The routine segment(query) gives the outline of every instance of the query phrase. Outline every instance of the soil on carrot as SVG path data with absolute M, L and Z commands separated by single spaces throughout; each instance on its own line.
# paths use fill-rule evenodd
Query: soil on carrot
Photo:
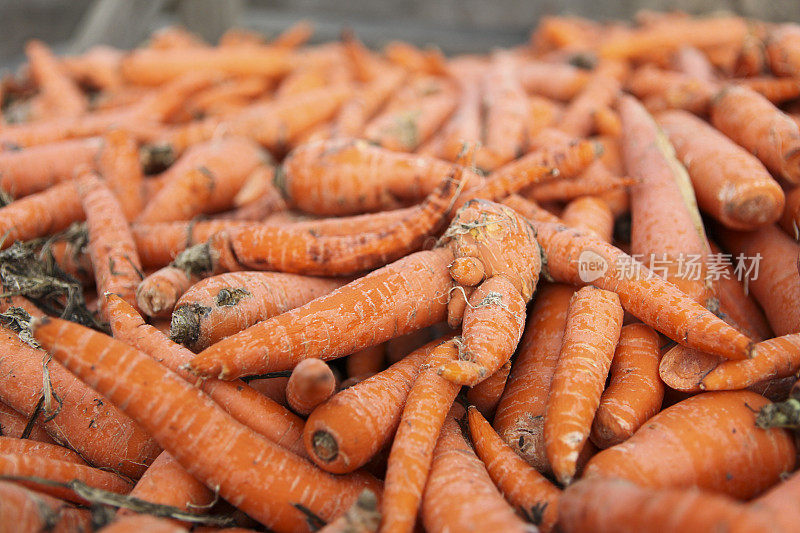
M 218 293 L 215 301 L 218 306 L 234 306 L 244 299 L 252 294 L 246 289 L 242 287 L 238 287 L 236 288 L 223 288 Z

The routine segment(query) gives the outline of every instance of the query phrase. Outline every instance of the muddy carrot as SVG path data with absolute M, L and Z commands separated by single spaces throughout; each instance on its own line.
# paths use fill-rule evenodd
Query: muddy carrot
M 216 219 L 212 220 L 187 221 L 168 223 L 140 224 L 132 224 L 131 229 L 144 268 L 160 268 L 166 266 L 182 251 L 198 243 L 206 242 L 213 235 L 221 231 L 233 228 L 247 226 L 249 222 L 235 220 Z
M 319 359 L 311 358 L 302 361 L 294 368 L 287 384 L 286 391 L 287 402 L 293 411 L 301 415 L 307 415 L 319 405 L 328 400 L 336 390 L 336 378 L 328 365 Z
M 134 137 L 129 133 L 123 130 L 115 130 L 106 134 L 103 138 L 103 145 L 98 155 L 97 164 L 97 171 L 105 180 L 116 197 L 127 220 L 133 220 L 140 213 L 144 206 L 143 189 L 143 174 L 140 162 L 138 145 Z
M 577 198 L 570 202 L 565 208 L 561 215 L 561 218 L 565 225 L 590 232 L 602 240 L 610 242 L 612 237 L 614 221 L 614 217 L 608 205 L 603 199 L 591 196 Z
M 70 77 L 48 47 L 42 41 L 32 40 L 26 46 L 26 52 L 30 74 L 37 85 L 39 90 L 35 102 L 42 105 L 36 106 L 35 112 L 36 118 L 40 118 L 61 116 L 74 117 L 86 112 L 88 105 L 87 101 L 81 90 Z
M 530 61 L 525 63 L 519 71 L 520 82 L 527 92 L 562 101 L 572 101 L 585 86 L 591 75 L 586 71 L 568 64 L 537 62 Z
M 178 301 L 172 314 L 171 339 L 196 351 L 204 349 L 222 339 L 245 329 L 260 321 L 293 309 L 329 292 L 342 285 L 342 280 L 315 278 L 280 273 L 258 272 L 234 272 L 208 278 L 192 286 Z
M 72 182 L 64 182 L 38 193 L 20 199 L 0 209 L 0 235 L 4 235 L 5 239 L 0 243 L 0 247 L 4 248 L 9 246 L 18 240 L 27 240 L 50 235 L 66 228 L 71 224 L 84 218 L 84 214 L 80 198 Z
M 438 345 L 432 350 L 408 395 L 392 445 L 387 468 L 382 512 L 381 531 L 390 532 L 412 531 L 416 522 L 418 510 L 422 502 L 426 480 L 435 478 L 429 476 L 438 438 L 446 417 L 460 388 L 438 375 L 436 369 L 447 362 L 458 358 L 458 349 L 454 339 Z
M 657 119 L 660 126 L 668 136 L 679 158 L 687 168 L 700 208 L 732 229 L 749 230 L 762 225 L 773 223 L 779 218 L 784 206 L 784 193 L 758 159 L 701 120 L 683 111 L 672 111 L 658 115 Z
M 629 480 L 643 487 L 662 488 L 684 488 L 695 487 L 745 499 L 759 494 L 779 480 L 781 473 L 792 470 L 795 462 L 794 445 L 788 434 L 779 429 L 764 430 L 754 425 L 758 408 L 770 402 L 759 395 L 748 391 L 705 393 L 688 398 L 664 410 L 652 418 L 630 438 L 622 443 L 599 453 L 585 466 L 584 479 L 617 477 Z M 753 468 L 753 453 L 760 458 L 758 468 Z M 686 461 L 674 461 L 677 455 L 691 458 Z M 717 415 L 708 417 L 709 409 Z
M 558 514 L 558 503 L 560 491 L 516 454 L 499 436 L 477 409 L 470 407 L 468 411 L 469 431 L 476 454 L 483 462 L 490 476 L 507 500 L 542 531 L 549 532 L 554 527 Z
M 658 376 L 659 348 L 658 335 L 650 328 L 642 324 L 629 324 L 622 328 L 619 341 L 610 370 L 610 384 L 603 393 L 593 422 L 591 436 L 593 442 L 600 448 L 606 448 L 622 442 L 628 438 L 660 409 L 664 393 L 664 387 Z
M 511 368 L 511 361 L 506 363 L 490 376 L 478 384 L 468 390 L 466 396 L 468 404 L 475 407 L 482 415 L 491 418 L 496 410 L 504 391 Z
M 363 475 L 334 478 L 314 468 L 307 462 L 260 437 L 222 412 L 204 394 L 145 355 L 119 342 L 73 323 L 53 319 L 39 322 L 35 328 L 36 338 L 59 360 L 126 410 L 192 475 L 207 486 L 218 487 L 221 496 L 275 531 L 309 530 L 304 515 L 291 504 L 299 503 L 324 520 L 328 520 L 345 511 L 364 487 L 380 493 L 378 482 Z M 190 422 L 182 424 L 166 423 L 186 408 L 191 413 Z M 225 451 L 214 451 L 221 443 L 225 443 Z
M 0 509 L 3 515 L 4 524 L 9 532 L 14 531 L 90 531 L 92 527 L 90 514 L 88 510 L 79 509 L 68 504 L 64 501 L 42 493 L 27 489 L 19 484 L 6 481 L 1 481 L 0 486 Z

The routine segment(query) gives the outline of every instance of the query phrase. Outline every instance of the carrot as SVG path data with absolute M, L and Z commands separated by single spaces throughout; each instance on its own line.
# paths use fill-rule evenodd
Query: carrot
M 785 200 L 785 206 L 779 223 L 784 230 L 797 241 L 800 237 L 800 188 L 796 187 L 786 191 Z
M 482 415 L 491 418 L 497 407 L 503 394 L 511 368 L 511 362 L 508 361 L 490 376 L 467 391 L 466 399 L 469 405 L 475 406 Z
M 748 88 L 757 93 L 763 96 L 772 103 L 776 105 L 791 101 L 800 96 L 800 84 L 797 80 L 789 78 L 754 77 L 752 78 L 738 79 L 732 80 L 732 83 Z
M 462 329 L 463 344 L 459 345 L 459 358 L 441 367 L 438 372 L 446 379 L 462 385 L 474 386 L 496 372 L 508 361 L 515 350 L 523 331 L 525 319 L 525 307 L 536 287 L 541 266 L 539 248 L 529 225 L 524 219 L 511 209 L 487 201 L 471 200 L 459 211 L 444 237 L 453 250 L 457 261 L 466 258 L 472 258 L 482 265 L 480 277 L 459 276 L 459 271 L 451 267 L 450 272 L 459 287 L 475 288 L 465 303 L 467 308 L 455 312 L 452 299 L 448 308 L 448 322 L 457 324 L 459 316 L 463 316 Z
M 76 508 L 59 499 L 37 492 L 28 489 L 16 483 L 1 481 L 0 486 L 0 513 L 3 517 L 3 523 L 0 529 L 4 533 L 11 533 L 15 531 L 91 531 L 91 517 L 89 511 Z
M 0 402 L 0 436 L 15 438 L 21 438 L 25 431 L 28 421 L 21 414 L 2 402 Z M 49 436 L 40 423 L 34 423 L 31 428 L 30 434 L 27 438 L 33 441 L 50 444 L 55 444 L 55 441 Z
M 336 387 L 336 379 L 329 366 L 319 359 L 311 358 L 302 361 L 293 369 L 286 388 L 286 395 L 287 401 L 293 411 L 301 415 L 308 415 L 319 405 L 325 402 L 334 394 Z
M 177 302 L 172 317 L 170 336 L 173 341 L 183 344 L 195 351 L 204 349 L 222 339 L 238 332 L 260 321 L 293 309 L 329 292 L 342 285 L 340 280 L 304 277 L 291 274 L 260 272 L 233 272 L 205 279 L 192 286 Z
M 167 505 L 191 512 L 210 507 L 215 501 L 214 493 L 187 472 L 166 450 L 160 454 L 148 468 L 127 496 L 151 503 Z M 121 507 L 117 513 L 118 517 L 134 515 L 135 511 Z
M 305 20 L 301 20 L 287 28 L 270 41 L 271 46 L 290 50 L 298 47 L 307 42 L 312 36 L 315 28 L 311 22 Z
M 545 478 L 523 460 L 503 441 L 477 409 L 471 406 L 468 410 L 469 431 L 476 454 L 483 461 L 490 476 L 507 500 L 527 518 L 538 526 L 541 531 L 549 532 L 554 527 L 558 514 L 558 500 L 561 492 Z
M 528 102 L 523 88 L 516 74 L 518 63 L 513 56 L 507 53 L 494 52 L 484 79 L 483 102 L 485 109 L 485 151 L 479 151 L 477 155 L 487 154 L 485 162 L 479 158 L 477 163 L 479 167 L 490 170 L 519 157 L 523 152 L 526 142 L 525 119 L 528 109 Z
M 389 442 L 399 424 L 407 397 L 423 364 L 440 341 L 436 341 L 416 350 L 385 370 L 343 390 L 313 411 L 306 422 L 303 437 L 309 456 L 322 469 L 337 474 L 352 472 L 364 465 Z
M 185 49 L 199 48 L 202 49 L 208 48 L 209 45 L 198 35 L 189 31 L 184 27 L 176 25 L 171 25 L 157 30 L 151 35 L 145 44 L 144 48 L 156 50 Z
M 465 145 L 478 143 L 482 141 L 481 129 L 482 125 L 481 117 L 483 94 L 483 89 L 481 84 L 483 71 L 482 66 L 468 64 L 454 64 L 451 68 L 460 89 L 457 106 L 449 120 L 442 130 L 441 146 L 439 150 L 441 157 L 450 161 L 455 161 L 463 151 Z M 486 79 L 485 84 L 489 85 L 490 80 Z
M 797 52 L 797 43 L 800 42 L 800 28 L 795 24 L 783 24 L 768 33 L 767 37 L 765 50 L 769 66 L 772 72 L 778 76 L 797 76 L 800 72 L 800 56 Z
M 78 480 L 92 487 L 98 488 L 120 494 L 127 494 L 131 488 L 130 483 L 117 475 L 84 465 L 30 454 L 1 454 L 0 459 L 0 473 L 3 477 L 24 478 L 38 478 L 36 479 L 14 479 L 20 484 L 40 492 L 75 503 L 86 504 L 85 500 L 70 489 L 38 482 L 38 479 L 62 483 L 67 483 L 73 480 Z
M 773 223 L 779 218 L 784 206 L 784 195 L 782 190 L 757 158 L 748 153 L 702 121 L 684 112 L 673 111 L 661 114 L 656 118 L 675 148 L 678 158 L 686 165 L 700 207 L 729 228 L 741 230 L 750 230 L 760 226 Z
M 361 136 L 366 125 L 380 108 L 390 97 L 392 92 L 398 89 L 406 77 L 405 73 L 398 69 L 388 69 L 385 74 L 358 89 L 350 100 L 343 104 L 331 126 L 331 136 L 352 137 Z
M 787 531 L 790 531 L 794 526 L 797 520 L 798 484 L 800 477 L 796 474 L 792 474 L 791 476 L 776 485 L 768 491 L 750 503 L 750 507 L 758 510 L 769 512 L 773 520 Z
M 168 338 L 154 327 L 144 323 L 140 315 L 122 299 L 112 294 L 106 294 L 106 300 L 110 315 L 111 327 L 115 337 L 147 354 L 203 391 L 233 418 L 275 443 L 300 456 L 305 455 L 301 439 L 303 424 L 300 419 L 276 403 L 271 401 L 242 382 L 223 382 L 216 380 L 208 380 L 201 382 L 181 367 L 192 358 L 193 354 L 184 348 L 171 342 Z
M 39 420 L 51 436 L 59 443 L 71 447 L 94 466 L 107 468 L 133 478 L 138 478 L 159 452 L 157 445 L 142 429 L 99 394 L 82 383 L 55 360 L 47 362 L 47 354 L 26 344 L 15 334 L 3 328 L 0 332 L 0 343 L 3 347 L 4 358 L 0 359 L 0 399 L 26 418 L 33 417 L 38 399 L 44 397 L 43 411 L 38 414 Z
M 592 287 L 583 287 L 572 296 L 569 307 L 560 355 L 554 371 L 546 406 L 543 429 L 547 457 L 556 478 L 564 485 L 570 484 L 576 473 L 578 456 L 589 435 L 595 413 L 600 403 L 601 395 L 609 370 L 622 323 L 623 310 L 615 294 Z M 599 316 L 604 318 L 602 324 L 597 322 Z
M 275 531 L 308 530 L 303 514 L 291 504 L 299 503 L 323 519 L 330 519 L 347 508 L 363 488 L 369 488 L 379 494 L 378 482 L 364 475 L 334 478 L 314 468 L 302 459 L 260 437 L 222 412 L 204 394 L 145 355 L 100 333 L 58 319 L 40 320 L 35 327 L 35 336 L 55 357 L 108 396 L 111 401 L 121 405 L 192 475 L 207 486 L 218 487 L 221 496 Z M 185 423 L 167 422 L 184 410 L 192 414 Z M 224 452 L 218 448 L 224 442 Z
M 568 64 L 527 61 L 520 69 L 519 74 L 521 84 L 527 92 L 562 101 L 572 101 L 586 85 L 590 77 L 588 72 Z
M 199 214 L 225 210 L 233 206 L 234 197 L 254 170 L 265 160 L 261 150 L 255 143 L 247 139 L 233 137 L 216 141 L 211 141 L 194 146 L 184 157 L 192 162 L 184 166 L 185 171 L 171 171 L 163 186 L 157 194 L 150 200 L 136 221 L 148 223 L 190 219 Z M 196 193 L 200 197 L 195 201 L 191 201 Z M 186 194 L 185 189 L 191 190 L 193 194 Z
M 168 266 L 158 270 L 147 276 L 136 286 L 136 307 L 147 316 L 153 318 L 166 318 L 170 317 L 176 302 L 189 288 L 200 280 L 201 276 L 190 268 L 184 267 L 182 263 L 174 262 Z M 185 258 L 189 256 L 194 257 L 197 249 L 193 247 L 186 251 L 182 252 L 176 260 Z M 211 239 L 220 239 L 212 235 Z M 208 262 L 202 263 L 205 267 Z
M 534 148 L 532 141 L 544 130 L 555 127 L 557 121 L 563 113 L 563 106 L 551 100 L 537 96 L 532 96 L 528 98 L 528 107 L 526 121 L 526 130 L 528 142 L 526 148 L 529 150 Z
M 675 70 L 696 78 L 709 81 L 713 81 L 717 78 L 712 66 L 704 52 L 692 46 L 682 46 L 672 55 L 672 62 Z
M 144 515 L 132 515 L 117 519 L 113 522 L 99 530 L 105 533 L 134 533 L 140 531 L 147 531 L 150 533 L 187 533 L 189 530 L 176 524 L 171 521 L 150 515 L 142 514 Z
M 140 163 L 138 145 L 134 137 L 129 133 L 123 130 L 115 130 L 106 134 L 103 139 L 103 146 L 98 154 L 97 165 L 97 171 L 104 178 L 115 195 L 127 220 L 133 220 L 142 210 L 144 201 L 143 194 L 143 174 Z
M 752 355 L 752 344 L 748 338 L 731 327 L 683 293 L 676 287 L 662 278 L 653 275 L 640 263 L 618 249 L 587 234 L 552 223 L 529 219 L 537 233 L 537 239 L 543 251 L 545 271 L 552 279 L 565 283 L 582 284 L 588 281 L 599 288 L 617 293 L 624 308 L 651 327 L 686 346 L 731 359 L 742 359 Z M 583 261 L 578 260 L 583 253 Z
M 269 164 L 259 166 L 252 172 L 234 197 L 233 204 L 236 208 L 236 213 L 233 218 L 241 220 L 263 220 L 270 215 L 284 211 L 288 208 L 274 183 L 274 179 L 276 170 L 274 166 Z
M 92 47 L 81 55 L 60 57 L 60 61 L 62 66 L 70 76 L 79 82 L 104 91 L 112 91 L 118 89 L 124 84 L 119 71 L 119 63 L 123 55 L 122 51 L 108 46 L 98 45 Z
M 25 455 L 38 457 L 83 465 L 87 463 L 76 453 L 68 448 L 52 444 L 25 439 L 4 436 L 0 436 L 0 455 Z
M 248 382 L 249 385 L 263 395 L 277 403 L 285 407 L 289 406 L 286 400 L 286 385 L 288 381 L 288 377 L 276 377 L 272 378 L 253 379 Z
M 28 60 L 28 66 L 31 76 L 40 90 L 34 103 L 41 104 L 35 107 L 34 118 L 38 118 L 62 116 L 73 117 L 80 115 L 86 111 L 88 107 L 87 101 L 80 89 L 69 76 L 57 59 L 43 42 L 36 40 L 32 40 L 27 43 L 25 50 Z
M 642 487 L 624 480 L 610 479 L 592 479 L 575 483 L 565 491 L 560 502 L 559 528 L 566 533 L 589 531 L 600 533 L 628 533 L 663 530 L 678 531 L 741 531 L 765 533 L 775 531 L 774 518 L 749 507 L 729 497 L 693 489 L 663 489 Z
M 221 376 L 228 379 L 243 375 L 290 369 L 304 358 L 313 357 L 328 359 L 348 355 L 360 348 L 384 342 L 392 337 L 420 329 L 444 320 L 447 308 L 446 298 L 453 284 L 446 267 L 453 259 L 453 253 L 445 247 L 434 250 L 414 253 L 295 309 L 256 324 L 205 349 L 189 364 L 192 371 L 203 376 Z M 329 312 L 335 312 L 339 326 L 313 342 L 309 342 L 309 334 L 323 333 L 317 322 Z M 377 287 L 382 287 L 380 295 L 372 292 Z
M 733 254 L 732 259 L 736 260 L 739 271 L 745 282 L 745 287 L 750 289 L 763 310 L 774 333 L 780 336 L 800 331 L 800 310 L 797 305 L 800 300 L 800 287 L 797 282 L 799 276 L 796 263 L 800 246 L 773 224 L 760 228 L 754 232 L 737 232 L 719 229 L 717 236 L 724 247 Z
M 45 190 L 58 183 L 73 178 L 75 168 L 86 166 L 91 167 L 103 143 L 99 139 L 90 137 L 85 139 L 69 140 L 31 147 L 15 151 L 5 151 L 0 154 L 0 188 L 9 192 L 18 198 Z
M 717 83 L 679 72 L 661 70 L 649 65 L 636 70 L 627 81 L 627 89 L 643 101 L 651 112 L 667 109 L 680 109 L 703 115 L 707 114 L 712 100 L 718 87 Z
M 442 333 L 438 328 L 433 326 L 412 332 L 394 337 L 385 343 L 386 349 L 386 361 L 391 365 L 401 360 L 407 355 L 423 346 L 434 338 Z
M 757 394 L 747 391 L 705 393 L 691 397 L 668 408 L 652 418 L 627 441 L 599 453 L 587 465 L 583 475 L 586 479 L 617 477 L 629 480 L 643 487 L 662 488 L 685 488 L 694 487 L 745 499 L 759 494 L 777 482 L 781 474 L 794 468 L 795 460 L 794 444 L 786 431 L 778 429 L 764 430 L 755 426 L 756 410 L 769 402 Z M 751 458 L 757 456 L 759 461 L 756 469 Z M 716 414 L 712 417 L 708 416 L 709 411 Z
M 374 494 L 368 490 L 364 490 L 359 496 L 355 503 L 341 516 L 317 531 L 324 533 L 368 533 L 377 531 L 380 523 L 380 513 L 378 510 L 378 502 Z
M 503 200 L 502 204 L 510 207 L 528 219 L 554 223 L 558 224 L 562 224 L 561 219 L 544 208 L 532 201 L 515 194 L 510 196 Z
M 384 369 L 385 349 L 385 343 L 363 349 L 349 355 L 345 361 L 346 373 L 349 378 L 359 378 L 364 379 L 378 373 Z
M 5 237 L 0 244 L 0 248 L 6 248 L 18 240 L 27 240 L 50 235 L 66 228 L 71 224 L 84 218 L 81 201 L 73 183 L 69 182 L 64 182 L 38 193 L 32 194 L 0 208 L 0 234 Z M 52 207 L 58 205 L 58 210 Z
M 88 246 L 98 291 L 113 291 L 133 303 L 135 287 L 143 276 L 134 241 L 124 216 L 124 210 L 117 198 L 103 181 L 93 172 L 87 172 L 78 177 L 76 184 L 87 220 L 88 234 Z
M 619 116 L 611 107 L 606 106 L 597 108 L 593 114 L 594 129 L 598 132 L 599 135 L 605 135 L 615 137 L 619 136 L 621 132 L 621 122 Z
M 592 75 L 584 88 L 566 108 L 558 124 L 559 129 L 571 135 L 582 137 L 588 136 L 592 132 L 593 126 L 593 117 L 596 110 L 611 105 L 620 89 L 620 85 L 618 81 L 604 72 L 600 71 Z
M 518 454 L 540 472 L 550 472 L 550 466 L 544 454 L 543 422 L 550 385 L 558 359 L 565 327 L 568 307 L 574 288 L 564 285 L 546 285 L 539 290 L 526 326 L 509 378 L 494 419 L 494 426 L 501 437 Z
M 614 221 L 614 217 L 608 205 L 602 198 L 591 196 L 576 198 L 568 204 L 561 215 L 561 218 L 565 225 L 584 230 L 593 234 L 603 241 L 610 242 L 612 237 Z
M 567 180 L 560 180 L 537 184 L 522 193 L 525 197 L 538 202 L 557 201 L 568 201 L 584 196 L 598 195 L 625 188 L 636 183 L 635 179 L 617 175 L 613 173 L 600 161 L 595 161 L 584 170 L 578 177 Z
M 734 364 L 730 362 L 722 362 L 717 365 L 709 372 L 701 377 L 699 387 L 704 390 L 736 390 L 749 387 L 757 383 L 771 379 L 791 376 L 800 370 L 800 334 L 794 333 L 763 341 L 755 345 L 756 354 L 754 358 Z
M 486 468 L 465 439 L 452 413 L 444 423 L 433 456 L 429 479 L 424 492 L 421 514 L 422 522 L 426 530 L 431 532 L 464 531 L 473 528 L 478 524 L 487 530 L 510 531 L 532 531 L 537 529 L 528 525 L 516 515 L 511 507 L 504 499 L 492 481 Z
M 800 183 L 800 130 L 794 121 L 775 107 L 764 97 L 744 87 L 730 86 L 724 89 L 715 97 L 711 109 L 711 120 L 713 125 L 723 133 L 758 157 L 770 171 L 792 183 Z
M 248 103 L 268 91 L 272 84 L 272 80 L 266 78 L 254 76 L 249 76 L 230 79 L 196 94 L 186 101 L 184 110 L 187 117 L 199 117 L 219 114 L 220 109 L 226 104 L 243 100 Z
M 249 222 L 222 219 L 189 221 L 167 223 L 141 224 L 132 224 L 131 229 L 144 268 L 160 268 L 169 264 L 179 253 L 195 244 L 205 242 L 214 234 L 227 229 L 246 226 Z
M 412 531 L 416 521 L 417 513 L 422 502 L 426 480 L 435 479 L 430 474 L 437 441 L 446 416 L 460 388 L 438 375 L 436 369 L 446 362 L 456 359 L 459 352 L 454 338 L 433 348 L 408 395 L 391 448 L 386 474 L 382 513 L 381 532 Z
M 409 71 L 417 73 L 442 74 L 444 70 L 444 57 L 438 49 L 430 48 L 426 50 L 422 50 L 408 43 L 399 41 L 392 41 L 385 46 L 384 54 L 388 60 L 403 67 Z
M 628 324 L 622 328 L 619 341 L 610 370 L 610 384 L 603 393 L 593 421 L 591 436 L 593 442 L 600 448 L 607 448 L 626 440 L 660 409 L 664 393 L 664 387 L 658 376 L 659 348 L 658 335 L 650 328 L 642 324 Z

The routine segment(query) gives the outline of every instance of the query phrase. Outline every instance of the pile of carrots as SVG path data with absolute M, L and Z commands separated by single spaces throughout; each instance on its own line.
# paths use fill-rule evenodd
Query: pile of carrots
M 165 28 L 132 52 L 98 46 L 80 55 L 57 57 L 40 41 L 28 43 L 28 64 L 2 81 L 0 141 L 0 531 L 197 531 L 451 532 L 458 531 L 659 532 L 709 531 L 788 532 L 800 530 L 800 473 L 796 473 L 800 400 L 800 25 L 768 23 L 727 15 L 695 19 L 683 13 L 641 12 L 634 23 L 600 23 L 579 18 L 543 17 L 527 44 L 458 58 L 396 41 L 375 53 L 347 33 L 340 41 L 310 46 L 311 26 L 302 22 L 271 39 L 243 30 L 229 30 L 215 47 L 180 28 Z

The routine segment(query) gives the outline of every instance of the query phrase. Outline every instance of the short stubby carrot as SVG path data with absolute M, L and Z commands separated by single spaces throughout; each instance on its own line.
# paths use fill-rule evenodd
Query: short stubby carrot
M 546 405 L 552 378 L 560 352 L 570 300 L 575 290 L 571 285 L 549 284 L 540 288 L 534 301 L 506 387 L 495 414 L 494 427 L 505 442 L 519 455 L 540 472 L 548 474 L 551 470 L 545 455 L 543 428 Z
M 756 355 L 752 359 L 736 362 L 721 361 L 706 375 L 702 376 L 698 386 L 705 390 L 737 390 L 753 386 L 757 383 L 771 379 L 792 376 L 800 369 L 800 333 L 794 333 L 763 341 L 755 345 Z
M 468 410 L 469 431 L 475 452 L 485 465 L 489 475 L 508 501 L 526 517 L 535 523 L 540 531 L 549 532 L 554 528 L 558 514 L 558 501 L 561 493 L 555 486 L 521 458 L 504 442 L 477 409 L 471 406 Z
M 24 487 L 17 483 L 3 480 L 0 484 L 0 512 L 4 520 L 4 532 L 21 531 L 90 531 L 92 527 L 90 511 L 77 508 L 59 499 Z
M 427 479 L 434 479 L 429 475 L 439 434 L 460 387 L 437 375 L 436 369 L 447 361 L 454 360 L 458 353 L 455 339 L 450 339 L 432 349 L 422 370 L 417 377 L 405 403 L 399 425 L 392 444 L 387 466 L 383 504 L 381 509 L 382 517 L 380 530 L 386 532 L 413 532 Z
M 309 456 L 321 469 L 338 474 L 352 472 L 364 465 L 382 448 L 387 444 L 398 426 L 406 398 L 423 363 L 429 356 L 432 349 L 441 341 L 435 341 L 416 350 L 383 371 L 341 391 L 312 412 L 304 427 L 304 440 Z
M 328 293 L 344 284 L 342 280 L 301 276 L 290 274 L 266 272 L 232 272 L 204 279 L 194 285 L 179 298 L 172 313 L 170 337 L 173 341 L 183 344 L 195 351 L 202 350 L 224 338 L 243 330 L 261 321 L 290 310 Z
M 700 208 L 730 228 L 740 230 L 751 230 L 759 226 L 773 223 L 780 217 L 784 204 L 784 193 L 760 161 L 703 121 L 685 112 L 679 111 L 670 111 L 657 116 L 658 123 L 668 136 L 679 158 L 687 168 Z
M 306 531 L 309 527 L 303 514 L 293 505 L 299 503 L 326 521 L 345 511 L 364 487 L 380 493 L 379 483 L 365 474 L 334 478 L 316 469 L 304 460 L 262 438 L 227 415 L 200 391 L 147 356 L 131 347 L 76 324 L 49 318 L 35 324 L 35 338 L 56 358 L 136 419 L 189 473 L 208 486 L 217 487 L 222 497 L 275 531 Z
M 747 88 L 738 86 L 727 86 L 714 98 L 711 108 L 711 122 L 716 128 L 759 158 L 770 171 L 792 183 L 800 183 L 800 128 L 793 120 L 769 102 L 766 98 Z
M 560 355 L 553 374 L 544 421 L 544 438 L 547 457 L 556 478 L 564 485 L 571 483 L 576 474 L 579 454 L 589 435 L 595 413 L 598 407 L 622 326 L 623 310 L 616 294 L 593 287 L 583 287 L 574 294 L 570 302 Z
M 606 448 L 620 443 L 628 438 L 651 417 L 659 411 L 664 394 L 664 386 L 659 377 L 658 368 L 660 354 L 658 334 L 653 330 L 644 324 L 633 323 L 622 327 L 619 341 L 610 370 L 610 383 L 603 393 L 592 426 L 591 439 L 599 448 Z
M 144 207 L 143 172 L 140 162 L 138 143 L 132 134 L 124 130 L 112 130 L 103 136 L 103 145 L 97 157 L 97 171 L 106 181 L 120 204 L 127 220 L 134 220 Z
M 652 418 L 625 442 L 602 451 L 591 459 L 584 470 L 584 478 L 623 478 L 643 487 L 662 488 L 686 488 L 695 487 L 743 499 L 755 496 L 775 484 L 783 473 L 793 470 L 795 463 L 795 446 L 789 434 L 778 428 L 767 430 L 756 427 L 755 420 L 758 409 L 769 402 L 758 394 L 747 391 L 730 392 L 709 392 L 690 397 L 664 410 Z
M 336 378 L 328 365 L 319 359 L 309 358 L 298 363 L 293 370 L 286 387 L 286 401 L 294 412 L 304 416 L 312 412 L 316 407 L 329 399 L 336 390 Z
M 53 186 L 41 192 L 35 193 L 20 199 L 0 208 L 0 232 L 5 238 L 0 245 L 1 249 L 9 246 L 18 240 L 28 240 L 49 235 L 67 228 L 70 224 L 85 219 L 80 197 L 72 182 L 64 182 Z

